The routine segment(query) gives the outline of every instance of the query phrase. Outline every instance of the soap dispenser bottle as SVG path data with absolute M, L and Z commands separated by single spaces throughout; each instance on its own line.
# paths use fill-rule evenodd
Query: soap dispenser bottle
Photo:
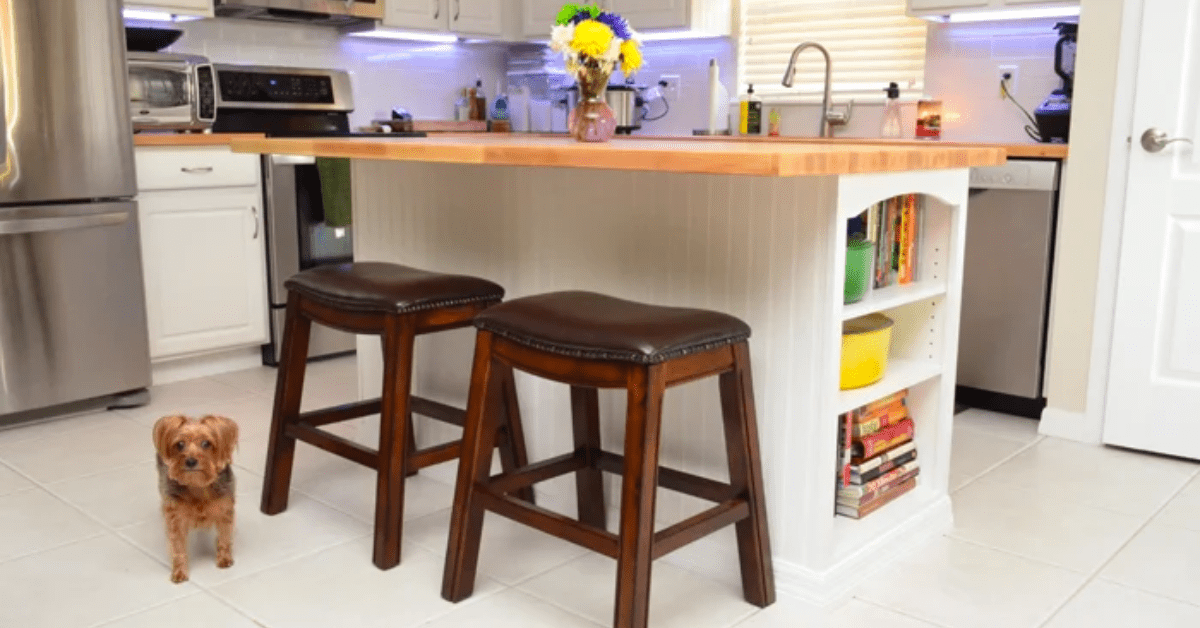
M 900 110 L 898 99 L 899 99 L 900 91 L 897 82 L 891 82 L 888 87 L 884 90 L 887 94 L 887 98 L 881 128 L 881 137 L 888 138 L 900 138 L 902 133 L 902 128 Z

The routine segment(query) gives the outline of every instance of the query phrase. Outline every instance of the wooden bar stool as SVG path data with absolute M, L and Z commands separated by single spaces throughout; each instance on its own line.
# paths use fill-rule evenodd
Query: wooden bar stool
M 418 335 L 470 326 L 474 315 L 503 300 L 503 287 L 476 277 L 439 274 L 388 263 L 363 262 L 321 267 L 299 273 L 284 283 L 289 293 L 261 505 L 262 512 L 271 516 L 286 510 L 296 439 L 377 470 L 374 564 L 381 569 L 392 568 L 400 562 L 405 477 L 422 468 L 460 457 L 460 440 L 417 451 L 412 434 L 412 412 L 462 427 L 465 411 L 410 394 L 414 339 Z M 300 409 L 310 331 L 313 322 L 351 333 L 382 336 L 384 366 L 382 398 L 302 413 Z M 501 405 L 501 460 L 506 470 L 527 464 L 519 416 L 507 409 L 517 407 L 512 380 L 499 382 L 506 402 Z M 376 451 L 317 427 L 377 413 L 381 414 L 380 445 Z M 532 500 L 531 489 L 524 496 Z
M 618 560 L 615 624 L 619 628 L 644 628 L 648 621 L 651 561 L 735 522 L 744 595 L 751 604 L 767 607 L 775 598 L 748 350 L 749 326 L 732 316 L 703 310 L 650 306 L 586 292 L 561 292 L 518 299 L 489 309 L 476 317 L 477 340 L 443 584 L 442 596 L 455 603 L 472 595 L 485 511 L 491 511 Z M 500 432 L 505 388 L 514 368 L 571 386 L 575 452 L 489 477 L 493 442 Z M 727 484 L 658 466 L 662 401 L 666 388 L 718 374 L 731 482 Z M 600 450 L 598 388 L 626 388 L 628 396 L 624 456 Z M 576 473 L 578 521 L 528 503 L 516 492 L 567 473 Z M 717 506 L 661 531 L 654 531 L 655 490 L 659 486 L 716 502 Z M 624 475 L 618 535 L 606 531 L 601 470 Z

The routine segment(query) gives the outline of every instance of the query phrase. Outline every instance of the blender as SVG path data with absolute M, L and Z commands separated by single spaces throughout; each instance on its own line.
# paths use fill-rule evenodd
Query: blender
M 1052 92 L 1035 111 L 1036 122 L 1042 142 L 1067 142 L 1069 133 L 1078 25 L 1074 23 L 1059 23 L 1054 27 L 1061 34 L 1055 49 L 1055 71 L 1062 80 L 1062 87 Z

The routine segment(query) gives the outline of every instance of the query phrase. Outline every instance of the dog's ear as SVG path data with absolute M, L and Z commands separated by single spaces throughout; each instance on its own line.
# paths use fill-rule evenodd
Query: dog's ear
M 161 417 L 155 424 L 153 430 L 153 439 L 157 452 L 161 458 L 166 459 L 170 457 L 170 448 L 173 443 L 177 432 L 187 421 L 187 417 L 176 415 Z
M 231 462 L 234 449 L 238 440 L 238 425 L 231 419 L 219 416 L 208 415 L 200 419 L 200 424 L 208 426 L 212 429 L 215 436 L 214 448 L 216 457 L 223 462 Z

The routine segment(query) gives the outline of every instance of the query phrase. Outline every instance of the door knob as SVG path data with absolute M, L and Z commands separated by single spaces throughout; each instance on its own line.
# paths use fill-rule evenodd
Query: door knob
M 1152 153 L 1156 153 L 1160 152 L 1169 144 L 1177 142 L 1185 142 L 1192 145 L 1192 140 L 1187 138 L 1168 138 L 1167 133 L 1157 128 L 1151 127 L 1145 131 L 1141 137 L 1141 144 L 1146 151 Z

